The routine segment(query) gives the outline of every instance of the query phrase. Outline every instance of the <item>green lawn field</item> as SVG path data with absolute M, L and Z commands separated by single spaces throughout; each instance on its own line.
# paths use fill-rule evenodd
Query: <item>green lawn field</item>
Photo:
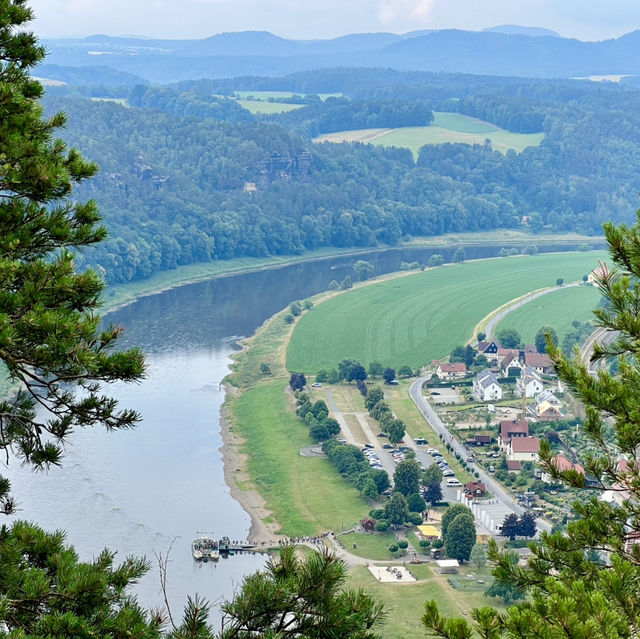
M 462 344 L 469 339 L 476 324 L 497 307 L 528 292 L 555 284 L 556 279 L 563 278 L 567 283 L 580 280 L 583 274 L 592 270 L 604 253 L 595 251 L 525 256 L 515 258 L 482 260 L 445 266 L 364 286 L 332 297 L 299 319 L 288 347 L 286 364 L 289 371 L 314 373 L 324 368 L 334 368 L 344 357 L 353 357 L 366 364 L 377 359 L 385 365 L 397 367 L 406 364 L 415 368 L 447 355 L 455 345 Z
M 243 100 L 248 99 L 266 101 L 270 99 L 284 99 L 292 97 L 295 95 L 305 95 L 307 94 L 287 91 L 262 91 L 254 90 L 252 91 L 235 91 L 235 96 L 239 99 Z M 321 93 L 317 94 L 320 99 L 325 100 L 329 97 L 341 97 L 343 93 Z
M 582 322 L 588 321 L 594 318 L 592 311 L 600 301 L 601 295 L 598 287 L 588 286 L 581 286 L 560 289 L 536 299 L 508 314 L 496 328 L 496 332 L 505 329 L 516 329 L 525 343 L 533 343 L 537 331 L 543 326 L 547 325 L 553 327 L 558 335 L 560 345 L 565 336 L 571 329 L 571 323 L 575 320 Z
M 269 102 L 261 100 L 237 100 L 238 104 L 252 113 L 267 114 L 273 114 L 291 111 L 302 107 L 305 105 L 299 104 L 294 104 L 278 102 Z
M 490 140 L 493 149 L 505 153 L 510 149 L 520 152 L 527 147 L 539 145 L 544 137 L 543 133 L 526 134 L 512 133 L 487 122 L 456 113 L 434 112 L 434 122 L 428 126 L 387 129 L 368 129 L 336 132 L 319 136 L 313 140 L 317 142 L 363 142 L 377 145 L 409 148 L 417 158 L 419 148 L 427 144 L 457 143 L 476 144 L 484 144 L 486 139 Z
M 231 411 L 234 417 L 234 429 L 245 441 L 243 448 L 248 454 L 247 469 L 252 480 L 265 498 L 274 516 L 280 524 L 282 533 L 289 536 L 307 536 L 330 530 L 348 529 L 368 513 L 369 507 L 354 487 L 344 480 L 326 458 L 300 456 L 300 449 L 313 443 L 308 434 L 308 429 L 295 414 L 289 396 L 285 394 L 286 380 L 281 379 L 263 383 L 246 391 L 231 402 Z

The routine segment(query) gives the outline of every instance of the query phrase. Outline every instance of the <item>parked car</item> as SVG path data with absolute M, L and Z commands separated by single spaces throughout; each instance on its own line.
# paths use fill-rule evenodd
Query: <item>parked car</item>
M 315 388 L 317 388 L 322 387 L 322 383 L 318 382 L 313 382 L 311 386 Z
M 494 473 L 495 471 L 495 469 L 493 465 L 490 465 L 489 467 L 489 471 L 490 473 Z
M 383 432 L 381 432 L 377 434 L 377 437 L 382 438 L 386 438 L 387 436 L 387 434 Z
M 443 471 L 443 476 L 445 477 L 449 477 L 454 476 L 454 472 L 452 470 L 448 469 L 447 469 Z
M 385 449 L 390 450 L 394 449 L 393 448 L 393 445 L 389 443 L 384 443 L 382 447 Z

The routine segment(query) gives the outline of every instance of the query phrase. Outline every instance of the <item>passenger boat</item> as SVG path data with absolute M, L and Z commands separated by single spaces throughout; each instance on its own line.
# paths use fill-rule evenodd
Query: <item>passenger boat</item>
M 193 558 L 197 561 L 201 561 L 206 562 L 210 559 L 216 562 L 219 558 L 219 545 L 218 541 L 208 536 L 202 536 L 195 539 L 192 543 L 192 552 Z

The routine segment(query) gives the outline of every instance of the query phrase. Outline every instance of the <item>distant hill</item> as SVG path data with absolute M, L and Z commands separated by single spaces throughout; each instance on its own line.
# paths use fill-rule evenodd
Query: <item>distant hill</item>
M 281 76 L 297 72 L 335 67 L 388 68 L 406 71 L 455 72 L 476 74 L 560 78 L 600 75 L 640 75 L 640 32 L 633 32 L 616 39 L 599 42 L 587 42 L 561 37 L 553 31 L 535 27 L 504 25 L 480 32 L 453 30 L 417 31 L 399 35 L 388 33 L 352 34 L 329 40 L 291 40 L 263 31 L 223 33 L 199 40 L 168 40 L 97 35 L 82 39 L 51 39 L 44 42 L 49 52 L 48 64 L 72 67 L 95 67 L 97 63 L 114 71 L 141 77 L 150 82 L 163 84 L 198 78 L 228 78 L 242 75 Z M 115 77 L 103 82 L 112 86 L 119 80 Z
M 481 31 L 486 32 L 493 32 L 511 35 L 524 35 L 532 37 L 548 36 L 553 37 L 562 37 L 556 32 L 547 28 L 535 27 L 528 27 L 517 25 L 501 25 L 493 27 L 486 28 Z

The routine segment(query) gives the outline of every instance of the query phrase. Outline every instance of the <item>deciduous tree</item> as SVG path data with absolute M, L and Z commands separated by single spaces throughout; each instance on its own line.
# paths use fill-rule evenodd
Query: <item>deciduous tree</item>
M 418 462 L 410 459 L 399 462 L 396 467 L 394 474 L 394 482 L 395 490 L 406 496 L 419 492 L 421 470 Z

